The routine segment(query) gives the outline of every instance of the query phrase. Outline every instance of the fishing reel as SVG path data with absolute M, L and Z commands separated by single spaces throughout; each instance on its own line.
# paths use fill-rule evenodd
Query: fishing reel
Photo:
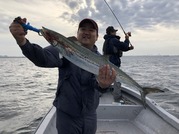
M 131 37 L 131 32 L 127 32 L 126 35 L 130 37 Z

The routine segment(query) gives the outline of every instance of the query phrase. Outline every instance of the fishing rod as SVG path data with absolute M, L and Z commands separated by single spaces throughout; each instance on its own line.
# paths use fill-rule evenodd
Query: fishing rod
M 117 17 L 114 13 L 109 5 L 106 0 L 104 0 L 104 1 L 114 16 L 120 26 L 122 30 L 125 35 L 131 36 L 131 33 L 130 32 L 126 33 L 120 22 Z M 130 44 L 132 47 L 131 41 Z

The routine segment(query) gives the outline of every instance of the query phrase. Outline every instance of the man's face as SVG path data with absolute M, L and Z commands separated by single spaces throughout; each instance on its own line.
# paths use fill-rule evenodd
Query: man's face
M 111 32 L 111 35 L 116 35 L 116 32 L 118 31 L 115 31 Z
M 95 44 L 96 40 L 97 42 L 98 37 L 96 29 L 94 29 L 93 25 L 90 23 L 85 23 L 81 26 L 83 27 L 80 27 L 77 33 L 77 38 L 80 43 L 85 47 L 89 49 L 92 49 L 94 44 Z

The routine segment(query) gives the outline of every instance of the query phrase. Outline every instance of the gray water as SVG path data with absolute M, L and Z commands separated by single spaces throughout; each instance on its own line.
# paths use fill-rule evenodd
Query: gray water
M 47 68 L 40 68 L 35 66 L 35 65 L 25 58 L 0 58 L 0 134 L 31 134 L 35 129 L 40 121 L 47 112 L 51 108 L 53 100 L 55 95 L 58 76 L 58 72 L 56 68 L 51 69 Z M 147 97 L 155 100 L 159 105 L 178 118 L 179 118 L 179 56 L 147 56 L 143 57 L 137 56 L 124 56 L 122 59 L 122 69 L 134 79 L 142 86 L 155 86 L 159 87 L 165 91 L 165 93 L 152 94 Z

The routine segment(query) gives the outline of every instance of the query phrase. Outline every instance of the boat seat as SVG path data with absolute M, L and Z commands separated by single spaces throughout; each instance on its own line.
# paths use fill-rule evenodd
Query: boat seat
M 112 104 L 99 104 L 99 106 L 97 110 L 97 115 L 98 119 L 103 120 L 113 119 L 114 120 L 122 120 L 126 119 L 128 120 L 132 120 L 140 113 L 142 109 L 143 109 L 145 108 L 141 105 L 128 105 Z
M 111 104 L 100 104 L 97 110 L 97 124 L 98 128 L 96 134 L 131 134 L 130 133 L 131 129 L 133 133 L 131 133 L 132 134 L 144 134 L 134 123 L 135 118 L 139 115 L 142 110 L 143 109 L 144 109 L 142 105 L 129 105 Z

